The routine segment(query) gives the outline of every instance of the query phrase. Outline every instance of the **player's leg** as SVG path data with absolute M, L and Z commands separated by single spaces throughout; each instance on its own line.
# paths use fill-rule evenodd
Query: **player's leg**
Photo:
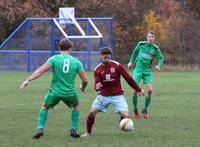
M 144 118 L 148 119 L 149 117 L 148 112 L 147 114 L 147 110 L 149 106 L 151 101 L 151 97 L 153 88 L 152 83 L 152 73 L 150 73 L 146 75 L 144 79 L 144 83 L 146 84 L 147 92 L 146 96 L 145 97 L 142 111 Z
M 145 97 L 144 103 L 142 111 L 144 118 L 148 119 L 149 117 L 148 112 L 147 114 L 147 110 L 150 104 L 151 100 L 152 88 L 152 84 L 148 84 L 146 85 L 147 89 L 147 95 Z
M 139 114 L 137 105 L 138 101 L 138 95 L 136 91 L 133 92 L 132 100 L 133 106 L 133 110 L 135 114 L 134 118 L 137 119 L 141 118 L 140 117 L 140 114 Z M 133 78 L 137 84 L 139 84 L 142 78 L 142 71 L 141 70 L 136 68 L 133 73 Z
M 129 111 L 121 111 L 120 114 L 120 120 L 119 123 L 122 119 L 127 118 L 129 117 Z
M 134 118 L 136 119 L 140 119 L 140 114 L 139 114 L 137 105 L 138 101 L 138 95 L 136 91 L 134 91 L 133 94 L 132 103 L 133 101 L 133 108 L 134 106 L 133 110 L 135 114 Z
M 100 96 L 102 95 L 97 95 L 97 96 L 92 105 L 92 107 L 87 117 L 86 124 L 86 133 L 80 136 L 83 137 L 87 137 L 91 135 L 92 131 L 93 124 L 95 123 L 95 117 L 98 112 L 107 112 L 107 108 L 109 104 L 109 103 L 106 98 L 107 97 Z
M 120 118 L 119 123 L 122 119 L 130 117 L 129 116 L 129 112 L 128 105 L 123 95 L 117 95 L 119 96 L 114 96 L 110 97 L 110 101 L 112 105 L 113 104 L 115 111 L 115 113 L 120 114 Z
M 38 120 L 38 125 L 36 134 L 33 136 L 33 139 L 39 139 L 42 135 L 43 137 L 44 131 L 43 132 L 45 124 L 45 123 L 47 119 L 48 115 L 48 111 L 49 107 L 43 103 L 41 106 L 39 113 Z
M 86 124 L 86 132 L 82 135 L 80 136 L 83 137 L 87 137 L 91 135 L 93 124 L 94 126 L 95 120 L 95 118 L 96 114 L 100 111 L 98 109 L 94 108 L 92 108 L 89 113 L 87 117 Z
M 51 91 L 49 91 L 44 100 L 44 101 L 41 106 L 38 117 L 38 122 L 37 131 L 33 138 L 34 139 L 39 139 L 42 135 L 43 137 L 45 124 L 46 123 L 48 116 L 48 109 L 51 108 L 52 108 L 59 103 L 60 99 L 52 94 Z
M 79 121 L 80 115 L 80 105 L 78 104 L 75 106 L 74 106 L 71 112 L 71 128 L 70 133 L 71 131 L 70 135 L 71 133 L 71 137 L 78 138 L 81 136 L 77 133 Z
M 67 97 L 67 98 L 65 97 L 61 98 L 64 103 L 69 107 L 72 108 L 71 115 L 70 129 L 70 133 L 71 137 L 78 138 L 81 136 L 77 133 L 79 121 L 80 115 L 80 107 L 79 100 L 77 95 L 76 95 L 72 97 Z

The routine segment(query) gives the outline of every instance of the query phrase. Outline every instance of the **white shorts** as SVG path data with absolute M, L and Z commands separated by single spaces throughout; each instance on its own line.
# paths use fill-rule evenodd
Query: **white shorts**
M 110 104 L 113 105 L 114 109 L 115 109 L 115 113 L 119 113 L 123 111 L 129 111 L 128 108 L 127 102 L 126 101 L 123 95 L 113 96 L 107 96 L 97 95 L 97 96 L 92 105 L 92 108 L 98 109 L 101 112 L 107 112 L 107 109 Z

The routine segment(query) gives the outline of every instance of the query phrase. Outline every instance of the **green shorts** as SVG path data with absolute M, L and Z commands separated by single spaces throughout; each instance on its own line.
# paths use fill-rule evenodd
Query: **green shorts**
M 61 101 L 63 101 L 68 107 L 72 108 L 72 107 L 77 105 L 79 104 L 79 100 L 77 95 L 76 95 L 69 97 L 59 96 L 52 93 L 50 89 L 44 99 L 44 101 L 45 105 L 46 105 L 50 108 L 52 108 L 56 105 Z
M 153 77 L 152 76 L 152 72 L 151 71 L 147 72 L 144 72 L 143 70 L 135 68 L 133 72 L 132 76 L 136 83 L 139 84 L 142 78 L 144 84 L 148 84 L 152 83 Z

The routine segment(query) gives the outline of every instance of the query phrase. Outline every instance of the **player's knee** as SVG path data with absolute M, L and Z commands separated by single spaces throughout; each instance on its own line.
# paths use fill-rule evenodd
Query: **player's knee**
M 94 113 L 90 112 L 88 116 L 90 118 L 91 118 L 95 117 L 96 113 Z
M 126 118 L 130 117 L 129 116 L 129 112 L 128 111 L 125 111 L 121 112 L 121 117 Z
M 49 107 L 50 106 L 45 105 L 47 104 L 42 103 L 41 108 L 47 109 L 48 111 Z
M 147 95 L 150 97 L 152 94 L 152 90 L 148 90 Z
M 133 96 L 137 96 L 137 92 L 135 90 L 133 93 Z
M 73 109 L 77 110 L 80 109 L 80 105 L 78 104 L 74 106 L 73 105 Z
M 91 109 L 89 113 L 89 116 L 94 117 L 95 117 L 95 116 L 98 111 L 99 110 L 93 109 Z

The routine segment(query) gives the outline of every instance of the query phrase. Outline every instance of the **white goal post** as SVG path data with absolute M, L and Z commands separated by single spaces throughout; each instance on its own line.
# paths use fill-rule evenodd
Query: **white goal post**
M 71 8 L 65 7 L 63 8 L 59 8 L 59 20 L 58 22 L 56 18 L 53 18 L 53 20 L 56 25 L 61 32 L 64 37 L 69 38 L 83 38 L 81 39 L 88 38 L 103 38 L 103 36 L 101 32 L 99 30 L 94 23 L 91 18 L 87 18 L 88 20 L 88 21 L 96 33 L 98 35 L 87 35 L 85 32 L 76 20 L 74 14 L 75 16 L 75 13 L 74 8 Z M 81 35 L 75 35 L 77 36 L 69 35 L 67 34 L 64 29 L 64 25 L 65 26 L 68 24 L 75 24 L 73 25 L 77 28 Z

